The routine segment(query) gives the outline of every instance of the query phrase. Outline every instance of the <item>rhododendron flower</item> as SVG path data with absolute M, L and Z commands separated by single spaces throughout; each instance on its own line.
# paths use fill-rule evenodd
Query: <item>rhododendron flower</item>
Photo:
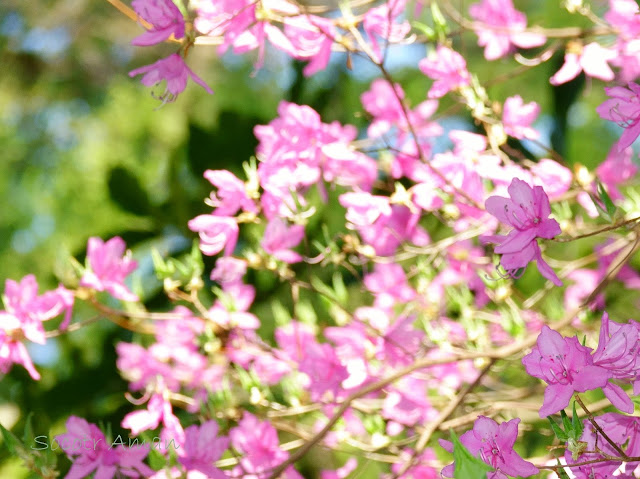
M 611 87 L 605 87 L 606 93 L 611 97 L 596 108 L 596 110 L 601 117 L 614 122 L 625 129 L 617 144 L 619 152 L 623 150 L 632 144 L 640 134 L 640 85 L 630 82 L 627 88 L 619 86 Z
M 524 13 L 515 10 L 512 0 L 484 0 L 469 7 L 469 13 L 478 23 L 475 30 L 478 37 L 478 44 L 485 47 L 484 55 L 487 60 L 494 60 L 504 56 L 513 51 L 513 45 L 522 48 L 531 48 L 543 45 L 547 39 L 542 35 L 526 32 L 527 19 Z
M 85 479 L 95 470 L 95 478 L 106 479 L 123 476 L 132 477 L 149 477 L 155 472 L 142 462 L 149 452 L 149 445 L 129 446 L 123 444 L 113 447 L 119 442 L 109 443 L 100 429 L 96 426 L 79 417 L 71 416 L 66 423 L 67 433 L 55 437 L 57 442 L 65 452 L 73 461 L 72 467 L 64 479 Z
M 564 58 L 564 65 L 550 79 L 551 85 L 559 85 L 567 82 L 573 79 L 579 75 L 582 70 L 586 75 L 600 79 L 604 81 L 610 81 L 614 79 L 614 73 L 609 66 L 607 62 L 616 58 L 617 54 L 614 50 L 603 47 L 595 41 L 585 46 L 578 44 L 571 44 L 567 47 L 567 51 Z
M 166 79 L 166 90 L 158 98 L 164 102 L 172 102 L 185 89 L 189 76 L 194 81 L 205 89 L 208 93 L 213 94 L 213 92 L 205 82 L 190 70 L 180 55 L 174 53 L 152 64 L 130 71 L 128 76 L 132 77 L 143 74 L 141 83 L 149 87 L 156 85 Z
M 532 184 L 543 187 L 545 191 L 552 200 L 561 196 L 568 191 L 573 180 L 573 174 L 571 170 L 551 159 L 543 158 L 530 167 L 530 171 L 532 174 Z
M 410 23 L 406 21 L 399 23 L 394 23 L 398 16 L 402 14 L 405 8 L 406 0 L 389 0 L 382 5 L 368 10 L 363 19 L 363 28 L 370 40 L 372 49 L 374 56 L 373 60 L 377 62 L 382 61 L 382 53 L 377 38 L 378 35 L 385 40 L 385 44 L 399 42 L 408 34 L 411 29 Z
M 246 411 L 236 427 L 231 430 L 229 436 L 234 447 L 243 455 L 240 459 L 240 466 L 234 472 L 247 479 L 266 479 L 270 474 L 272 468 L 277 466 L 288 458 L 289 454 L 280 448 L 278 436 L 275 428 L 267 421 L 259 421 L 257 417 Z M 284 473 L 285 479 L 303 479 L 291 465 Z
M 496 470 L 487 473 L 487 479 L 508 479 L 507 475 L 517 477 L 528 477 L 538 473 L 538 469 L 531 463 L 521 458 L 513 449 L 518 433 L 519 418 L 498 424 L 493 419 L 479 415 L 474 424 L 473 429 L 460 436 L 460 441 L 469 451 L 474 456 L 479 456 L 487 464 Z M 442 475 L 446 477 L 454 477 L 455 464 L 451 464 L 442 470 Z M 453 443 L 440 439 L 439 444 L 448 451 L 453 453 Z
M 453 50 L 443 46 L 438 46 L 436 52 L 428 57 L 423 59 L 419 63 L 419 67 L 422 72 L 434 81 L 428 93 L 428 98 L 439 98 L 443 96 L 447 93 L 469 85 L 471 80 L 471 76 L 467 70 L 466 62 L 460 54 Z
M 16 318 L 4 318 L 0 327 L 0 374 L 5 374 L 9 372 L 13 364 L 19 364 L 23 366 L 34 380 L 39 380 L 40 376 L 33 364 L 25 345 L 18 339 L 13 336 L 14 332 L 19 331 L 20 325 Z
M 518 95 L 505 99 L 502 121 L 505 133 L 515 138 L 522 139 L 538 139 L 539 133 L 534 129 L 530 127 L 537 117 L 540 111 L 540 106 L 535 102 L 524 104 L 523 99 Z
M 131 429 L 132 433 L 136 435 L 143 431 L 157 428 L 161 422 L 170 433 L 170 437 L 181 442 L 184 436 L 184 432 L 177 417 L 173 413 L 171 403 L 161 394 L 154 394 L 147 403 L 147 409 L 139 410 L 127 414 L 123 419 L 121 424 L 123 428 Z
M 126 245 L 121 237 L 115 237 L 105 242 L 99 238 L 93 237 L 88 240 L 87 259 L 89 269 L 85 272 L 80 281 L 80 286 L 91 288 L 100 291 L 107 291 L 114 297 L 126 301 L 138 301 L 138 296 L 132 293 L 124 284 L 125 277 L 137 268 L 137 262 L 131 258 L 129 254 L 125 254 Z
M 38 285 L 35 276 L 27 275 L 19 283 L 12 280 L 6 280 L 3 300 L 5 307 L 5 311 L 0 311 L 0 330 L 4 330 L 10 336 L 20 331 L 23 336 L 33 342 L 45 344 L 45 333 L 42 323 L 55 317 L 65 311 L 65 319 L 59 328 L 63 329 L 70 320 L 71 311 L 74 301 L 73 293 L 60 285 L 56 290 L 49 291 L 38 297 Z
M 247 262 L 241 259 L 230 257 L 222 257 L 217 260 L 214 268 L 211 273 L 210 278 L 211 280 L 216 281 L 224 285 L 225 283 L 234 284 L 241 281 L 247 270 Z
M 192 425 L 185 429 L 185 437 L 184 446 L 178 450 L 178 461 L 184 466 L 187 471 L 199 471 L 208 478 L 213 479 L 225 479 L 228 477 L 224 472 L 213 466 L 213 463 L 219 459 L 228 447 L 230 439 L 225 436 L 218 436 L 219 428 L 216 421 L 210 420 L 200 426 L 196 425 Z
M 132 42 L 133 45 L 140 46 L 146 46 L 156 44 L 164 41 L 173 35 L 175 39 L 183 38 L 185 33 L 185 22 L 182 14 L 172 0 L 133 0 L 132 6 L 141 19 L 151 24 L 151 28 L 145 33 L 135 38 Z
M 504 223 L 515 228 L 506 236 L 499 235 L 485 236 L 480 238 L 482 242 L 499 244 L 494 251 L 502 255 L 500 263 L 510 276 L 514 276 L 519 268 L 525 268 L 530 261 L 535 260 L 542 275 L 558 286 L 563 284 L 542 257 L 540 249 L 536 241 L 537 237 L 549 239 L 554 237 L 561 233 L 560 226 L 556 220 L 548 218 L 551 211 L 548 197 L 541 186 L 536 186 L 532 189 L 529 184 L 515 177 L 508 189 L 510 198 L 495 196 L 488 198 L 485 204 L 487 211 Z
M 365 287 L 376 296 L 374 307 L 390 309 L 397 303 L 404 304 L 413 300 L 418 295 L 408 283 L 407 278 L 402 266 L 394 263 L 379 263 L 375 265 L 374 272 L 365 275 L 364 280 Z
M 638 346 L 640 342 L 640 323 L 630 320 L 626 323 L 622 324 L 610 321 L 607 313 L 605 312 L 602 319 L 598 346 L 593 355 L 593 361 L 595 365 L 600 366 L 610 371 L 612 378 L 634 383 L 634 395 L 640 394 L 640 350 Z M 603 391 L 612 404 L 620 410 L 627 413 L 633 413 L 634 405 L 621 387 L 610 382 L 606 387 L 603 387 Z
M 215 208 L 213 215 L 218 216 L 233 216 L 241 209 L 244 211 L 253 213 L 257 212 L 257 207 L 252 199 L 250 199 L 247 193 L 245 183 L 239 179 L 232 173 L 226 170 L 206 170 L 203 176 L 214 186 L 218 189 L 217 192 L 211 192 L 210 197 L 205 202 L 210 206 Z
M 203 254 L 210 256 L 216 255 L 224 250 L 224 255 L 227 256 L 232 254 L 238 239 L 239 230 L 238 225 L 235 219 L 230 217 L 207 215 L 200 215 L 188 222 L 189 229 L 200 234 L 200 248 Z
M 325 69 L 328 64 L 332 50 L 333 38 L 336 38 L 337 33 L 331 21 L 332 20 L 308 14 L 291 17 L 286 17 L 284 21 L 284 33 L 291 43 L 293 48 L 293 56 L 299 60 L 310 60 L 303 70 L 304 76 L 310 76 L 320 71 Z
M 574 392 L 583 392 L 601 387 L 604 389 L 612 375 L 607 369 L 595 365 L 591 353 L 592 349 L 581 345 L 577 337 L 565 338 L 545 325 L 537 340 L 537 345 L 522 360 L 528 374 L 544 380 L 548 385 L 544 394 L 544 401 L 539 413 L 542 418 L 558 412 L 567 407 Z
M 290 249 L 296 247 L 304 237 L 304 226 L 300 225 L 292 225 L 288 226 L 286 222 L 279 218 L 275 218 L 267 224 L 261 244 L 267 253 L 284 262 L 289 263 L 294 263 L 302 260 L 302 256 Z

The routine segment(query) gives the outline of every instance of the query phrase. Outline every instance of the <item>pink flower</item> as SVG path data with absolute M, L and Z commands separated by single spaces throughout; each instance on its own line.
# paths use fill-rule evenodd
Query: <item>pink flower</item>
M 35 276 L 27 275 L 18 283 L 12 280 L 6 280 L 3 298 L 6 310 L 0 312 L 0 329 L 6 331 L 10 336 L 14 336 L 19 331 L 22 336 L 31 341 L 41 344 L 45 344 L 45 333 L 42 322 L 54 318 L 66 310 L 65 319 L 61 326 L 61 330 L 69 322 L 74 299 L 73 293 L 61 286 L 57 289 L 38 296 L 38 286 Z
M 319 401 L 326 398 L 328 392 L 330 399 L 337 399 L 342 390 L 341 385 L 343 381 L 349 377 L 349 375 L 345 367 L 339 359 L 334 348 L 330 344 L 324 343 L 321 344 L 314 341 L 303 351 L 303 358 L 299 365 L 299 371 L 309 376 L 309 390 L 312 401 Z
M 80 279 L 80 286 L 89 288 L 99 291 L 107 291 L 114 297 L 126 301 L 139 301 L 138 296 L 132 293 L 124 284 L 125 277 L 137 268 L 137 263 L 127 253 L 124 257 L 126 246 L 121 237 L 115 237 L 105 242 L 99 238 L 93 237 L 88 240 L 87 255 L 88 269 Z
M 152 64 L 130 71 L 128 76 L 133 77 L 140 74 L 144 74 L 141 81 L 143 85 L 150 87 L 158 84 L 166 79 L 166 87 L 165 92 L 158 97 L 164 103 L 173 101 L 185 88 L 189 77 L 205 89 L 208 93 L 213 94 L 213 92 L 204 81 L 189 69 L 180 55 L 175 53 Z
M 391 215 L 391 208 L 389 202 L 389 198 L 382 196 L 375 196 L 368 193 L 360 192 L 343 193 L 339 198 L 340 204 L 347 209 L 346 216 L 347 221 L 357 227 L 364 226 L 371 226 L 381 216 Z
M 632 144 L 640 134 L 640 85 L 630 82 L 627 89 L 619 86 L 611 87 L 605 87 L 606 93 L 611 97 L 596 108 L 596 110 L 601 117 L 614 122 L 625 129 L 625 130 L 617 144 L 619 152 L 623 150 Z
M 394 263 L 379 263 L 375 265 L 374 272 L 365 275 L 364 280 L 364 284 L 368 290 L 374 294 L 376 298 L 374 306 L 380 308 L 391 308 L 397 303 L 404 304 L 411 301 L 416 298 L 417 294 L 414 290 L 408 283 L 407 278 L 402 266 Z
M 212 464 L 222 456 L 229 444 L 229 439 L 225 436 L 218 436 L 219 427 L 216 421 L 210 420 L 200 426 L 192 425 L 185 429 L 185 439 L 184 446 L 180 451 L 178 461 L 184 466 L 187 471 L 198 471 L 204 474 L 207 478 L 216 479 L 226 479 L 228 476 Z
M 543 405 L 540 409 L 540 417 L 544 418 L 565 408 L 569 403 L 574 391 L 582 392 L 606 386 L 612 374 L 603 367 L 594 365 L 591 349 L 580 344 L 577 337 L 565 338 L 545 325 L 537 340 L 537 345 L 521 360 L 528 374 L 544 380 L 548 385 L 545 391 Z
M 156 429 L 161 422 L 170 433 L 170 437 L 182 443 L 184 432 L 177 417 L 173 414 L 170 402 L 160 394 L 154 394 L 147 404 L 147 409 L 139 410 L 127 414 L 123 419 L 121 424 L 123 428 L 130 429 L 134 435 L 138 435 L 140 432 L 151 429 Z
M 605 312 L 602 319 L 598 346 L 593 355 L 593 361 L 595 365 L 600 366 L 610 371 L 612 378 L 634 383 L 634 394 L 640 393 L 640 351 L 638 347 L 640 340 L 640 323 L 630 320 L 626 323 L 622 324 L 610 321 L 607 313 Z M 634 410 L 634 405 L 621 387 L 609 382 L 606 387 L 603 387 L 603 391 L 612 404 L 620 410 L 631 414 Z
M 206 170 L 204 176 L 212 185 L 218 188 L 217 194 L 213 191 L 206 203 L 215 208 L 213 215 L 218 216 L 233 216 L 241 209 L 248 212 L 257 212 L 257 208 L 253 200 L 250 199 L 247 193 L 245 184 L 232 173 L 226 170 Z
M 33 364 L 25 346 L 20 340 L 14 337 L 14 332 L 19 330 L 19 322 L 14 318 L 8 322 L 6 319 L 0 319 L 0 374 L 5 374 L 9 372 L 13 364 L 19 364 L 23 366 L 34 380 L 39 380 L 40 376 Z
M 563 285 L 554 272 L 542 258 L 540 249 L 536 241 L 537 237 L 549 239 L 554 237 L 561 233 L 560 226 L 556 220 L 548 218 L 551 210 L 548 198 L 542 187 L 536 185 L 533 189 L 529 184 L 515 177 L 508 189 L 510 198 L 495 196 L 488 198 L 485 204 L 487 211 L 503 223 L 515 228 L 506 236 L 498 235 L 481 237 L 481 242 L 498 244 L 494 252 L 502 254 L 501 264 L 510 276 L 514 276 L 519 268 L 524 268 L 531 260 L 536 260 L 538 268 L 543 276 L 558 286 Z
M 265 230 L 261 245 L 267 253 L 286 263 L 294 263 L 302 260 L 302 256 L 290 249 L 296 247 L 304 237 L 304 226 L 300 225 L 292 225 L 288 226 L 286 222 L 279 218 L 274 218 L 268 224 Z
M 403 13 L 406 4 L 406 0 L 389 0 L 381 6 L 368 10 L 363 19 L 363 28 L 370 40 L 372 49 L 374 56 L 373 60 L 377 62 L 382 62 L 382 53 L 377 39 L 377 35 L 383 38 L 385 42 L 384 45 L 401 41 L 407 35 L 411 29 L 409 22 L 395 23 L 397 17 Z
M 603 47 L 596 42 L 593 42 L 583 47 L 579 44 L 572 44 L 567 47 L 567 51 L 564 58 L 564 63 L 560 70 L 553 75 L 550 79 L 551 85 L 559 85 L 567 82 L 573 79 L 579 75 L 582 70 L 586 75 L 600 79 L 604 81 L 610 81 L 614 79 L 614 73 L 609 66 L 607 62 L 616 58 L 617 54 L 614 50 Z
M 111 479 L 115 476 L 119 477 L 124 476 L 135 478 L 140 477 L 148 477 L 155 472 L 142 462 L 149 452 L 149 446 L 127 446 L 120 444 L 117 448 L 108 443 L 104 435 L 97 426 L 79 417 L 71 416 L 66 423 L 67 433 L 55 437 L 56 441 L 69 457 L 75 460 L 65 479 L 84 479 L 95 471 L 95 478 L 106 479 Z
M 423 59 L 419 63 L 419 67 L 422 72 L 434 81 L 428 93 L 428 98 L 439 98 L 443 96 L 447 93 L 469 85 L 471 80 L 471 76 L 467 70 L 466 62 L 460 54 L 444 46 L 438 46 L 435 54 Z
M 246 274 L 247 268 L 247 261 L 231 257 L 222 257 L 217 260 L 214 268 L 211 273 L 210 278 L 211 280 L 216 281 L 222 284 L 234 284 L 242 281 L 242 277 Z
M 185 31 L 185 22 L 182 14 L 175 4 L 170 0 L 133 0 L 132 6 L 141 19 L 151 24 L 151 28 L 146 32 L 133 40 L 131 44 L 139 46 L 146 46 L 156 44 L 164 41 L 173 35 L 176 40 L 184 37 Z
M 280 448 L 279 441 L 276 430 L 268 421 L 259 421 L 257 417 L 245 411 L 243 418 L 239 421 L 238 426 L 230 431 L 230 437 L 233 445 L 242 455 L 238 471 L 243 478 L 250 479 L 266 479 L 270 474 L 272 468 L 278 465 L 288 458 L 289 454 Z M 286 479 L 301 479 L 300 475 L 290 466 L 284 474 Z
M 479 415 L 474 424 L 473 429 L 460 436 L 460 441 L 469 451 L 474 456 L 479 457 L 487 464 L 494 468 L 495 472 L 486 473 L 488 479 L 507 479 L 507 475 L 517 477 L 528 477 L 538 473 L 538 469 L 531 463 L 521 458 L 513 449 L 518 433 L 519 418 L 498 424 L 493 419 Z M 454 477 L 454 464 L 445 467 L 442 471 L 444 477 Z M 449 452 L 453 452 L 453 444 L 448 441 L 440 440 L 440 445 Z
M 200 248 L 203 254 L 210 256 L 214 256 L 224 250 L 224 255 L 227 256 L 232 254 L 238 238 L 239 230 L 238 225 L 235 219 L 230 217 L 207 215 L 200 215 L 188 222 L 189 229 L 200 234 Z
M 411 467 L 403 474 L 398 476 L 397 479 L 440 479 L 441 477 L 440 472 L 427 464 L 435 462 L 437 458 L 432 448 L 427 448 L 419 455 L 415 465 Z M 414 456 L 413 451 L 409 449 L 402 450 L 401 456 L 404 461 L 410 460 Z M 391 470 L 394 474 L 398 474 L 402 468 L 403 464 L 399 463 L 396 463 L 391 466 Z
M 558 198 L 569 190 L 573 179 L 572 171 L 551 159 L 543 158 L 536 162 L 530 169 L 533 184 L 544 188 L 550 199 Z
M 304 76 L 310 76 L 320 71 L 325 69 L 328 64 L 332 50 L 333 40 L 337 34 L 332 22 L 328 19 L 308 14 L 294 17 L 285 17 L 284 31 L 293 48 L 293 56 L 299 60 L 310 60 L 303 70 Z
M 505 133 L 515 138 L 521 139 L 525 138 L 530 139 L 538 139 L 539 133 L 534 129 L 530 127 L 537 117 L 540 111 L 540 106 L 535 102 L 524 104 L 522 98 L 518 95 L 505 99 L 502 121 Z
M 628 147 L 623 149 L 618 149 L 612 148 L 604 162 L 599 165 L 596 169 L 596 175 L 599 181 L 605 185 L 612 200 L 621 200 L 624 198 L 617 186 L 625 183 L 636 175 L 638 168 L 633 160 L 633 150 Z
M 524 48 L 531 48 L 543 45 L 547 39 L 542 35 L 525 32 L 527 23 L 525 14 L 514 9 L 512 0 L 482 0 L 469 7 L 470 16 L 480 23 L 476 29 L 479 45 L 485 47 L 484 55 L 487 60 L 494 60 L 502 57 L 513 51 L 513 46 Z

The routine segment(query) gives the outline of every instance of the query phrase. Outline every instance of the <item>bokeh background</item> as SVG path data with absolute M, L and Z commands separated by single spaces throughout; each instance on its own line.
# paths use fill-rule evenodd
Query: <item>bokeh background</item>
M 82 262 L 88 237 L 122 236 L 142 266 L 130 283 L 150 309 L 165 310 L 170 307 L 153 272 L 150 254 L 152 247 L 172 257 L 188 254 L 195 236 L 186 227 L 188 219 L 210 210 L 203 202 L 211 190 L 201 174 L 207 169 L 228 169 L 242 177 L 242 163 L 252 156 L 257 142 L 251 129 L 274 118 L 281 99 L 313 106 L 327 123 L 334 120 L 358 126 L 364 134 L 367 123 L 359 98 L 377 72 L 364 61 L 354 57 L 351 70 L 343 54 L 334 55 L 329 69 L 308 80 L 301 75 L 303 65 L 269 50 L 263 69 L 254 71 L 255 55 L 219 57 L 213 47 L 197 47 L 190 52 L 188 65 L 214 89 L 214 96 L 192 83 L 176 102 L 160 107 L 147 88 L 126 73 L 174 52 L 174 44 L 135 49 L 129 42 L 143 30 L 103 0 L 2 0 L 0 6 L 0 279 L 20 279 L 29 273 L 36 274 L 42 290 L 75 281 L 70 256 Z M 16 367 L 0 381 L 0 423 L 20 432 L 29 411 L 37 434 L 61 433 L 70 413 L 109 425 L 117 433 L 122 417 L 134 407 L 123 397 L 128 385 L 115 370 L 115 343 L 132 340 L 132 334 L 104 320 L 29 350 L 43 378 L 34 383 L 23 368 Z M 547 80 L 562 64 L 562 48 L 549 62 L 511 77 L 517 66 L 513 60 L 486 63 L 472 32 L 454 40 L 482 82 L 489 81 L 489 97 L 500 102 L 514 93 L 541 104 L 543 111 L 536 125 L 542 133 L 541 142 L 554 148 L 571 164 L 579 163 L 592 167 L 601 162 L 620 131 L 597 117 L 594 107 L 604 99 L 601 82 L 586 83 L 583 77 L 554 89 Z M 426 55 L 425 44 L 393 49 L 389 56 L 390 70 L 405 89 L 412 106 L 425 99 L 430 82 L 417 69 L 417 61 Z M 529 22 L 547 26 L 588 25 L 587 20 L 562 10 L 558 2 L 516 1 L 516 7 L 528 13 Z M 253 280 L 259 290 L 256 306 L 264 325 L 274 321 L 273 301 L 293 310 L 291 299 L 274 276 L 256 275 Z M 465 112 L 444 101 L 440 108 L 444 128 L 474 129 Z M 28 478 L 27 471 L 0 444 L 0 478 Z M 334 202 L 320 211 L 309 235 L 320 235 L 322 222 L 337 228 L 344 211 Z M 527 150 L 531 157 L 547 155 L 537 145 L 513 143 L 512 147 Z M 520 282 L 538 287 L 538 277 L 526 275 Z M 77 307 L 75 318 L 86 318 L 95 313 Z M 446 136 L 435 144 L 435 151 L 448 147 Z M 593 2 L 594 10 L 605 8 L 605 2 Z M 617 306 L 623 315 L 634 306 Z M 69 464 L 60 456 L 61 471 Z M 465 11 L 470 2 L 457 2 Z M 426 9 L 422 21 L 429 23 Z M 568 254 L 581 255 L 579 248 Z

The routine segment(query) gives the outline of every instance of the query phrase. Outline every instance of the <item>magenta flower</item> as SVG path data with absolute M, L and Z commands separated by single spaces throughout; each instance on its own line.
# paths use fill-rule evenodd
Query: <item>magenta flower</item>
M 99 291 L 107 291 L 114 297 L 126 301 L 139 301 L 138 296 L 131 292 L 124 284 L 125 277 L 137 268 L 137 262 L 131 258 L 129 253 L 125 255 L 126 244 L 121 237 L 115 237 L 105 242 L 99 238 L 93 237 L 88 240 L 87 255 L 88 268 L 80 280 L 80 286 L 86 287 Z
M 56 290 L 49 291 L 38 297 L 38 286 L 35 276 L 27 275 L 19 283 L 12 280 L 6 280 L 3 298 L 6 311 L 0 311 L 0 329 L 7 331 L 11 337 L 20 331 L 20 335 L 33 342 L 45 344 L 45 333 L 42 323 L 59 315 L 64 311 L 65 317 L 61 329 L 69 322 L 74 301 L 73 293 L 60 285 Z
M 210 420 L 200 426 L 192 425 L 185 429 L 185 440 L 184 447 L 179 450 L 179 455 L 178 460 L 184 466 L 187 471 L 199 471 L 208 478 L 215 479 L 227 479 L 227 475 L 213 465 L 222 455 L 229 445 L 229 439 L 225 436 L 218 436 L 219 427 L 216 421 Z
M 278 218 L 274 218 L 267 224 L 261 244 L 265 252 L 286 263 L 295 263 L 302 260 L 302 256 L 290 249 L 297 246 L 304 237 L 304 226 L 300 225 L 287 225 L 285 220 Z
M 493 419 L 483 416 L 478 416 L 472 430 L 466 432 L 460 437 L 460 441 L 469 451 L 473 456 L 479 456 L 487 464 L 496 470 L 487 474 L 487 479 L 508 479 L 507 475 L 517 477 L 528 477 L 540 472 L 533 464 L 521 458 L 513 449 L 518 433 L 519 418 L 498 424 Z M 451 464 L 442 470 L 442 475 L 446 477 L 454 477 L 455 464 Z M 449 452 L 453 452 L 453 445 L 450 441 L 440 440 L 440 445 Z
M 147 46 L 156 44 L 164 41 L 173 35 L 176 40 L 184 37 L 185 31 L 185 22 L 182 14 L 175 4 L 170 0 L 133 0 L 132 6 L 141 19 L 151 24 L 151 28 L 146 32 L 133 40 L 132 44 L 138 46 Z
M 494 60 L 502 57 L 512 52 L 515 46 L 522 48 L 531 48 L 543 45 L 546 39 L 543 35 L 525 32 L 527 23 L 525 14 L 514 9 L 512 0 L 483 0 L 469 7 L 469 14 L 480 24 L 475 28 L 478 36 L 478 44 L 485 47 L 484 55 L 487 60 Z
M 537 237 L 549 239 L 561 233 L 560 226 L 556 220 L 548 218 L 551 211 L 548 197 L 541 186 L 536 186 L 532 189 L 529 184 L 515 177 L 508 188 L 510 198 L 494 196 L 487 199 L 485 205 L 487 211 L 503 223 L 515 228 L 506 236 L 496 235 L 481 237 L 481 242 L 498 244 L 494 251 L 502 256 L 500 262 L 509 275 L 513 277 L 519 269 L 525 268 L 530 261 L 536 260 L 538 268 L 543 276 L 558 286 L 563 284 L 542 257 L 540 249 L 536 241 Z
M 243 477 L 250 477 L 258 479 L 265 479 L 269 476 L 272 469 L 287 459 L 290 455 L 281 449 L 276 429 L 267 421 L 259 421 L 257 417 L 245 411 L 243 418 L 239 421 L 238 426 L 230 431 L 230 437 L 234 448 L 244 455 L 240 458 L 240 467 L 233 471 L 238 473 Z M 284 473 L 284 477 L 288 479 L 302 479 L 291 465 Z
M 200 215 L 188 222 L 189 229 L 200 234 L 200 248 L 203 254 L 213 256 L 219 253 L 224 249 L 224 255 L 228 256 L 232 254 L 238 238 L 239 230 L 238 225 L 235 219 L 230 217 L 207 215 Z
M 373 60 L 377 62 L 382 61 L 382 54 L 377 37 L 381 37 L 385 40 L 384 45 L 401 41 L 407 35 L 411 29 L 410 24 L 406 20 L 400 23 L 395 23 L 397 17 L 401 15 L 405 8 L 406 0 L 390 0 L 380 6 L 368 10 L 363 19 L 363 28 L 370 40 L 373 54 Z
M 435 54 L 423 59 L 419 63 L 419 67 L 422 72 L 434 81 L 428 93 L 428 98 L 439 98 L 450 92 L 470 84 L 471 77 L 467 69 L 466 61 L 460 54 L 453 50 L 443 46 L 438 46 Z
M 612 87 L 605 87 L 606 93 L 611 97 L 596 108 L 596 110 L 601 117 L 614 122 L 625 129 L 620 139 L 617 144 L 619 152 L 623 150 L 634 142 L 640 134 L 640 85 L 633 82 L 628 82 L 628 88 L 618 86 Z
M 303 70 L 304 76 L 310 76 L 320 71 L 325 69 L 328 64 L 332 50 L 333 40 L 337 35 L 334 25 L 329 19 L 308 14 L 291 17 L 285 17 L 284 26 L 284 32 L 286 36 L 290 41 L 293 48 L 293 56 L 299 60 L 310 60 Z
M 2 318 L 0 321 L 0 374 L 5 374 L 9 372 L 13 364 L 19 364 L 23 366 L 34 380 L 39 380 L 40 376 L 33 364 L 26 348 L 24 344 L 14 336 L 19 330 L 19 322 L 14 318 Z
M 598 346 L 593 355 L 593 361 L 595 365 L 600 366 L 608 370 L 613 378 L 634 383 L 634 395 L 640 393 L 640 350 L 638 346 L 640 342 L 640 323 L 630 320 L 626 323 L 622 324 L 610 321 L 607 313 L 605 312 L 602 319 Z M 610 382 L 606 387 L 603 387 L 603 391 L 612 404 L 620 410 L 627 413 L 633 413 L 634 409 L 633 403 L 621 387 Z
M 576 337 L 564 338 L 557 332 L 544 325 L 537 341 L 537 345 L 521 360 L 528 374 L 544 380 L 548 385 L 545 391 L 543 405 L 540 410 L 540 417 L 544 418 L 567 407 L 574 392 L 583 392 L 601 387 L 605 388 L 612 375 L 608 370 L 600 366 L 594 365 L 594 360 L 591 354 L 591 348 L 582 346 Z
M 253 200 L 250 199 L 247 193 L 245 183 L 239 179 L 232 173 L 226 170 L 206 170 L 204 176 L 210 183 L 218 189 L 217 194 L 213 191 L 206 203 L 215 208 L 213 215 L 218 216 L 233 216 L 241 209 L 248 212 L 257 212 L 257 208 Z
M 96 426 L 79 417 L 71 416 L 66 423 L 67 433 L 55 437 L 56 441 L 69 457 L 75 461 L 65 479 L 84 479 L 95 470 L 95 478 L 106 479 L 111 479 L 115 476 L 119 477 L 124 476 L 133 478 L 148 477 L 155 472 L 142 462 L 149 452 L 149 445 L 127 446 L 117 441 L 109 443 L 100 429 Z M 113 444 L 119 444 L 116 448 Z
M 205 89 L 208 93 L 213 94 L 213 92 L 205 82 L 190 70 L 180 55 L 175 53 L 154 63 L 134 70 L 128 73 L 131 78 L 143 73 L 142 84 L 149 87 L 154 86 L 166 79 L 166 91 L 158 97 L 164 103 L 173 101 L 185 89 L 189 76 L 194 81 Z
M 614 79 L 615 75 L 607 63 L 617 57 L 615 50 L 603 47 L 595 41 L 585 46 L 579 44 L 568 48 L 564 58 L 564 65 L 550 79 L 551 85 L 559 85 L 567 82 L 578 76 L 583 70 L 586 75 L 606 81 L 610 81 Z
M 540 106 L 535 102 L 524 104 L 522 98 L 518 95 L 511 97 L 507 98 L 504 103 L 503 119 L 502 120 L 505 133 L 515 138 L 521 139 L 525 138 L 530 139 L 538 139 L 539 133 L 534 129 L 530 127 L 537 117 L 540 111 Z

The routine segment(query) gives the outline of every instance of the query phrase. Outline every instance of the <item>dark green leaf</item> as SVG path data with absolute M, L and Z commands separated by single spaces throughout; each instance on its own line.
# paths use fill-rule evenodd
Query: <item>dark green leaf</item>
M 135 176 L 128 170 L 119 166 L 112 169 L 109 174 L 108 185 L 109 193 L 112 200 L 124 210 L 142 216 L 150 215 L 152 208 L 150 202 L 146 193 Z
M 567 433 L 560 428 L 551 417 L 548 417 L 549 422 L 552 429 L 555 435 L 561 442 L 565 442 L 569 439 Z
M 3 438 L 3 442 L 11 454 L 18 455 L 18 451 L 22 446 L 20 441 L 12 432 L 8 430 L 0 423 L 0 432 Z

